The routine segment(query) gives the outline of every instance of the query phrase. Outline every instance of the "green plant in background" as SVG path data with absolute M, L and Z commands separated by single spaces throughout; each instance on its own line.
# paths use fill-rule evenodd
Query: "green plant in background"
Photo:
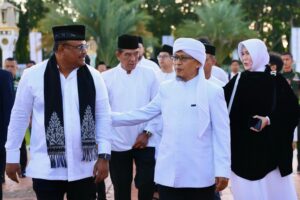
M 98 44 L 97 54 L 98 58 L 113 66 L 117 64 L 115 53 L 117 46 L 117 39 L 119 35 L 127 33 L 141 34 L 144 35 L 146 34 L 151 35 L 145 29 L 145 25 L 151 18 L 150 16 L 140 10 L 140 0 L 135 0 L 128 3 L 122 0 L 88 0 L 84 1 L 80 0 L 71 0 L 69 5 L 70 14 L 66 8 L 65 11 L 59 10 L 53 6 L 47 15 L 40 23 L 40 29 L 44 32 L 51 30 L 51 26 L 59 24 L 72 24 L 70 23 L 84 24 L 87 30 L 88 36 L 92 36 Z
M 30 144 L 30 133 L 29 129 L 27 129 L 25 135 L 26 146 L 29 146 Z
M 44 53 L 43 57 L 48 58 L 52 52 L 53 44 L 52 27 L 56 25 L 73 24 L 74 22 L 73 18 L 75 18 L 76 17 L 74 13 L 67 9 L 64 9 L 66 4 L 67 3 L 58 5 L 60 4 L 47 3 L 46 5 L 49 10 L 44 18 L 40 20 L 37 26 L 37 29 L 43 33 L 42 39 L 43 53 Z
M 219 63 L 222 63 L 227 56 L 237 47 L 238 42 L 244 39 L 256 36 L 257 35 L 254 31 L 250 31 L 248 27 L 250 23 L 245 20 L 245 12 L 241 8 L 240 4 L 233 4 L 228 0 L 220 1 L 214 3 L 208 3 L 195 9 L 195 13 L 197 16 L 197 20 L 184 20 L 182 24 L 178 26 L 178 27 L 175 33 L 176 37 L 191 37 L 196 38 L 203 37 L 207 37 L 216 48 L 216 56 Z
M 19 32 L 19 36 L 18 40 L 16 44 L 16 49 L 15 56 L 18 62 L 21 63 L 26 63 L 29 59 L 29 35 L 30 31 L 37 27 L 38 22 L 46 16 L 46 14 L 49 10 L 47 6 L 46 5 L 47 2 L 51 2 L 53 3 L 60 4 L 65 0 L 59 1 L 61 0 L 36 0 L 16 1 L 10 0 L 12 1 L 8 1 L 13 4 L 20 9 L 20 13 L 18 27 L 20 28 Z
M 280 52 L 289 51 L 290 47 L 289 43 L 291 34 L 291 29 L 293 26 L 298 27 L 300 26 L 300 1 L 298 0 L 240 0 L 231 0 L 235 3 L 240 3 L 247 14 L 247 20 L 253 23 L 252 24 L 251 28 L 259 33 L 259 37 L 265 41 L 269 49 L 273 51 Z
M 53 45 L 53 41 L 50 28 L 54 25 L 76 23 L 82 23 L 86 25 L 88 29 L 88 37 L 93 36 L 99 46 L 97 54 L 100 59 L 105 61 L 111 65 L 113 65 L 117 62 L 114 55 L 117 36 L 121 34 L 128 33 L 138 34 L 150 38 L 146 43 L 150 41 L 152 47 L 155 41 L 160 41 L 162 35 L 188 36 L 192 37 L 207 36 L 217 47 L 217 54 L 218 61 L 222 62 L 227 55 L 236 47 L 237 42 L 243 39 L 257 36 L 265 41 L 270 50 L 281 52 L 289 50 L 290 33 L 291 27 L 300 25 L 300 0 L 243 0 L 88 0 L 84 1 L 80 0 L 28 0 L 24 1 L 16 0 L 8 0 L 21 9 L 19 25 L 20 30 L 16 50 L 16 57 L 19 63 L 25 63 L 29 58 L 29 51 L 28 36 L 30 31 L 34 30 L 43 31 L 43 42 L 44 58 L 48 57 Z
M 84 1 L 80 0 L 72 0 L 73 5 L 77 12 L 79 13 L 78 22 L 85 25 L 89 34 L 95 39 L 98 45 L 97 55 L 103 60 L 111 65 L 115 65 L 117 62 L 115 54 L 117 47 L 117 39 L 119 35 L 126 33 L 132 33 L 137 31 L 137 25 L 142 22 L 147 22 L 150 18 L 145 12 L 141 12 L 139 8 L 140 2 L 139 0 L 135 0 L 128 3 L 122 0 L 113 0 L 109 1 L 105 0 L 88 0 Z

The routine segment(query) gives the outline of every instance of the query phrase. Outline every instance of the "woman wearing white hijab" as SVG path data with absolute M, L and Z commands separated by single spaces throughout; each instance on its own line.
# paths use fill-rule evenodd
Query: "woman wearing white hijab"
M 250 39 L 239 43 L 238 48 L 239 56 L 246 71 L 236 76 L 224 87 L 226 100 L 229 106 L 231 125 L 231 133 L 232 173 L 231 180 L 234 199 L 239 200 L 280 200 L 284 199 L 297 200 L 295 189 L 291 178 L 292 168 L 292 151 L 293 131 L 297 124 L 299 113 L 297 101 L 295 96 L 284 78 L 279 74 L 272 74 L 264 70 L 269 61 L 269 55 L 265 45 L 260 39 Z

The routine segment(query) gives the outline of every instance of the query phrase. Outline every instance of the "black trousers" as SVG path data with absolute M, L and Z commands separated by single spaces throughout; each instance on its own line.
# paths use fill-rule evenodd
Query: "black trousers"
M 4 145 L 5 144 L 1 145 L 0 146 L 0 185 L 1 183 L 0 192 L 0 200 L 2 200 L 3 196 L 2 198 L 3 194 L 2 183 L 4 182 L 5 178 L 5 173 L 6 157 L 6 153 Z
M 220 193 L 221 192 L 215 192 L 215 196 L 214 200 L 221 200 Z
M 28 159 L 27 160 L 27 155 L 26 142 L 24 137 L 20 150 L 20 162 L 21 172 L 24 173 L 26 172 L 27 161 Z
M 2 183 L 5 179 L 5 174 L 6 158 L 6 151 L 4 146 L 0 146 L 0 181 L 1 185 Z
M 63 200 L 66 192 L 67 196 L 67 200 L 95 200 L 96 198 L 96 183 L 95 185 L 94 180 L 91 176 L 90 178 L 87 178 L 76 181 L 68 182 L 69 181 L 51 180 L 37 179 L 33 178 L 33 190 L 35 191 L 37 198 L 37 200 Z
M 97 184 L 96 188 L 97 192 L 97 200 L 106 200 L 106 191 L 105 184 L 104 180 L 102 181 L 101 182 Z
M 3 187 L 1 182 L 0 193 L 0 200 L 4 199 L 3 198 L 3 192 L 2 189 L 3 191 L 2 187 Z
M 111 155 L 110 168 L 110 173 L 112 181 L 114 188 L 115 200 L 131 200 L 131 185 L 133 177 L 133 161 L 135 162 L 136 168 L 136 175 L 134 179 L 136 188 L 138 189 L 138 200 L 152 200 L 153 195 L 154 191 L 154 177 L 155 155 L 155 147 L 148 147 L 143 149 L 134 149 L 127 151 L 122 152 L 118 152 L 112 151 Z
M 214 200 L 215 196 L 215 185 L 209 186 L 211 187 L 199 188 L 174 188 L 161 185 L 159 185 L 159 190 L 160 200 Z

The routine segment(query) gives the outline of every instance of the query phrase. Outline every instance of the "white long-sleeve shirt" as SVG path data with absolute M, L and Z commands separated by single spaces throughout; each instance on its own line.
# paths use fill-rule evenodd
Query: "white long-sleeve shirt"
M 81 136 L 79 106 L 77 80 L 77 69 L 75 69 L 69 74 L 67 78 L 60 74 L 62 96 L 65 140 L 65 151 L 68 168 L 50 168 L 50 160 L 47 151 L 46 139 L 44 123 L 44 74 L 47 64 L 47 60 L 35 66 L 25 70 L 18 87 L 15 102 L 12 111 L 10 122 L 8 129 L 8 134 L 6 146 L 7 156 L 7 163 L 19 163 L 20 155 L 19 149 L 25 134 L 26 129 L 28 126 L 31 113 L 32 113 L 32 125 L 30 147 L 30 160 L 25 174 L 30 177 L 51 180 L 65 180 L 72 181 L 81 179 L 92 176 L 93 172 L 94 161 L 90 162 L 85 162 L 81 161 L 82 157 Z M 110 143 L 111 125 L 110 110 L 106 88 L 103 80 L 99 72 L 89 66 L 94 81 L 96 92 L 95 116 L 96 130 L 96 141 L 98 145 L 98 152 L 110 154 L 111 148 Z
M 148 59 L 147 59 L 143 56 L 141 60 L 138 62 L 137 66 L 141 66 L 144 67 L 149 68 L 155 71 L 155 72 L 159 72 L 160 71 L 160 67 L 154 62 Z
M 220 87 L 222 87 L 226 85 L 227 84 L 223 82 L 218 79 L 212 75 L 211 75 L 209 79 L 208 80 Z
M 138 66 L 129 74 L 119 65 L 112 69 L 102 73 L 104 80 L 106 84 L 109 96 L 109 100 L 112 111 L 118 112 L 122 112 L 129 111 L 134 109 L 139 108 L 147 104 L 154 98 L 157 93 L 159 84 L 153 69 L 140 66 Z M 157 130 L 156 130 L 160 123 L 161 123 L 158 118 L 153 120 L 148 123 L 143 123 L 138 125 L 132 126 L 119 127 L 113 128 L 112 135 L 112 151 L 126 151 L 131 149 L 135 142 L 137 137 L 141 133 L 145 130 L 149 131 L 153 133 L 148 142 L 148 147 L 155 147 L 158 139 Z
M 166 73 L 162 71 L 160 71 L 156 73 L 159 81 L 161 83 L 168 80 L 172 80 L 176 78 L 176 74 L 175 71 L 169 72 L 171 73 Z
M 212 75 L 216 78 L 224 83 L 225 86 L 227 84 L 229 80 L 228 79 L 228 74 L 221 68 L 217 66 L 212 66 L 211 72 L 211 76 Z
M 215 183 L 215 177 L 230 177 L 230 165 L 231 161 L 230 154 L 230 137 L 229 118 L 226 104 L 223 89 L 208 81 L 204 80 L 207 93 L 202 95 L 207 95 L 210 115 L 209 124 L 205 129 L 203 133 L 199 137 L 199 125 L 201 117 L 198 111 L 199 107 L 196 96 L 198 77 L 186 82 L 175 80 L 162 83 L 157 96 L 147 105 L 140 109 L 125 113 L 112 113 L 113 126 L 121 126 L 142 123 L 160 114 L 162 115 L 163 121 L 163 132 L 158 154 L 155 171 L 155 182 L 162 185 L 171 187 L 180 188 L 189 187 L 194 188 L 198 188 L 210 186 Z

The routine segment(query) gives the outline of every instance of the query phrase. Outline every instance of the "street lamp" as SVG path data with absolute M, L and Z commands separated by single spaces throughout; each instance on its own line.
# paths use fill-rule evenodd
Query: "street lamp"
M 19 29 L 17 25 L 19 18 L 19 9 L 5 0 L 1 0 L 3 1 L 0 1 L 0 46 L 2 50 L 2 66 L 3 64 L 5 59 L 9 57 L 13 57 L 13 54 L 18 37 L 19 33 Z

